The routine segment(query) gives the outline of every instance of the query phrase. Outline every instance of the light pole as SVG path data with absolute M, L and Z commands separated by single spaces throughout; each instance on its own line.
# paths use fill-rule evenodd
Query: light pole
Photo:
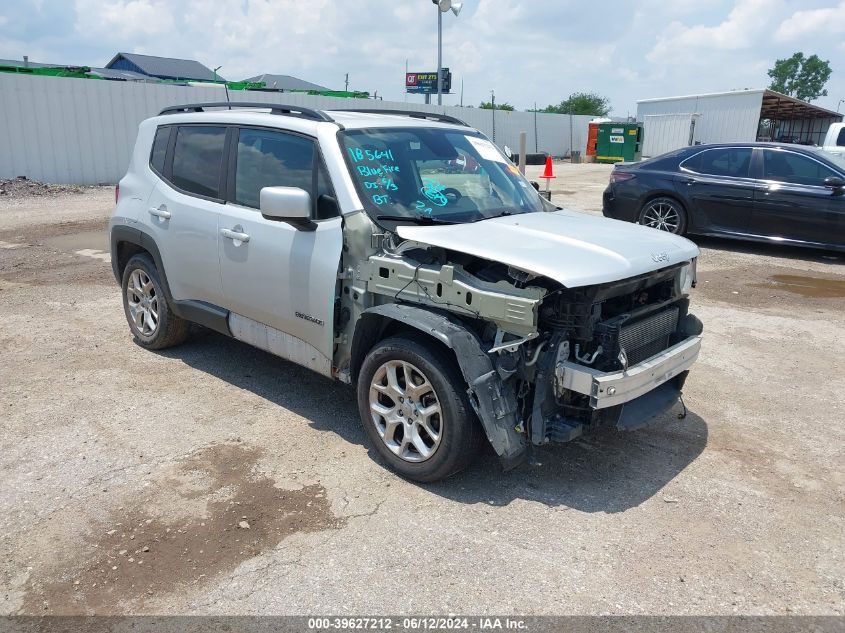
M 438 9 L 438 50 L 437 73 L 437 83 L 438 105 L 442 105 L 442 83 L 443 79 L 442 74 L 442 14 L 451 10 L 457 18 L 462 8 L 462 2 L 454 2 L 451 0 L 432 0 L 433 4 L 437 5 Z
M 839 112 L 839 109 L 842 103 L 845 103 L 845 99 L 840 99 L 837 105 L 837 112 Z
M 214 80 L 216 83 L 218 76 L 217 72 L 221 67 L 222 69 L 222 65 L 213 69 L 214 76 Z

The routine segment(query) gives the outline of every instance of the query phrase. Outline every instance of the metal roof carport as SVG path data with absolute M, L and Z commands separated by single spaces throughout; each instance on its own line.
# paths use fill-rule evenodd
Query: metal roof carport
M 676 114 L 699 115 L 696 121 L 695 141 L 699 143 L 744 142 L 776 139 L 781 136 L 797 136 L 801 141 L 820 144 L 830 123 L 842 120 L 843 115 L 768 89 L 756 89 L 641 100 L 637 102 L 637 121 L 644 121 L 646 116 Z M 649 134 L 646 126 L 645 135 Z
M 842 121 L 843 115 L 774 91 L 766 89 L 763 95 L 760 113 L 760 123 L 757 136 L 757 140 L 776 140 L 780 137 L 784 136 L 797 138 L 799 142 L 806 142 L 821 146 L 825 135 L 831 123 Z M 772 121 L 770 125 L 765 124 Z

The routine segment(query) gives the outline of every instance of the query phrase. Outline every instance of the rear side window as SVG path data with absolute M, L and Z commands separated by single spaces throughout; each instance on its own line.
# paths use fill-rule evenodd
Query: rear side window
M 752 154 L 752 148 L 718 148 L 705 151 L 684 162 L 683 166 L 699 173 L 719 176 L 748 177 Z
M 177 187 L 189 193 L 218 199 L 221 168 L 226 130 L 222 127 L 189 126 L 178 129 L 174 151 L 171 182 Z
M 845 147 L 845 127 L 841 128 L 843 129 L 840 129 L 836 143 L 837 146 L 841 147 Z
M 764 179 L 774 181 L 805 185 L 823 186 L 825 178 L 837 176 L 835 172 L 815 160 L 805 156 L 788 151 L 764 150 Z
M 261 188 L 272 186 L 297 187 L 309 192 L 314 199 L 314 168 L 315 146 L 313 141 L 293 134 L 255 129 L 240 129 L 238 141 L 235 174 L 235 202 L 248 207 L 259 208 L 259 196 Z
M 150 165 L 153 170 L 163 177 L 164 170 L 166 151 L 169 142 L 171 127 L 161 127 L 157 129 L 153 143 L 150 159 Z

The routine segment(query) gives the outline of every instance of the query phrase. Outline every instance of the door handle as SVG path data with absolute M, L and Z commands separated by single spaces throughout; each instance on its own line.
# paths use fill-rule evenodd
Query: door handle
M 151 215 L 159 217 L 165 219 L 171 219 L 171 213 L 167 209 L 165 205 L 161 205 L 159 208 L 153 207 L 149 207 L 148 211 Z
M 685 184 L 688 185 L 696 184 L 697 180 L 693 178 L 685 178 L 681 181 Z
M 250 237 L 248 234 L 224 228 L 220 230 L 220 234 L 224 237 L 237 241 L 245 243 L 249 241 Z

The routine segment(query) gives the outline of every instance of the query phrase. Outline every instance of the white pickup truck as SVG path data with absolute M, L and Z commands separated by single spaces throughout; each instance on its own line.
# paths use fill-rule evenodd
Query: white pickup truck
M 824 151 L 845 157 L 845 123 L 839 123 L 831 124 L 824 140 L 822 148 Z

